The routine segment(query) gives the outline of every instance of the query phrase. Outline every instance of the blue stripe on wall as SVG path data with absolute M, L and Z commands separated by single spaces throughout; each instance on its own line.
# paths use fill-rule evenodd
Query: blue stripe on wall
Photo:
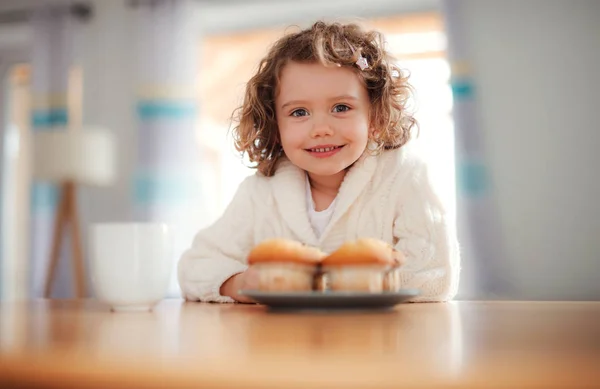
M 150 101 L 139 101 L 137 105 L 137 113 L 139 118 L 143 120 L 151 120 L 159 118 L 177 119 L 193 117 L 197 114 L 197 104 L 193 101 L 159 101 L 154 100 Z
M 450 84 L 452 90 L 452 94 L 455 101 L 465 100 L 472 99 L 475 93 L 475 88 L 473 82 L 468 79 L 462 78 L 460 79 L 452 80 Z
M 58 198 L 59 190 L 57 185 L 51 183 L 41 182 L 33 182 L 31 190 L 30 204 L 31 210 L 35 213 L 41 211 L 50 211 L 54 210 L 58 202 Z
M 457 179 L 458 187 L 461 193 L 471 197 L 475 197 L 483 195 L 489 190 L 489 180 L 486 166 L 482 162 L 474 161 L 464 161 L 458 164 Z
M 174 205 L 186 203 L 190 200 L 197 199 L 199 195 L 199 182 L 190 177 L 176 176 L 155 174 L 157 175 L 138 173 L 134 179 L 133 184 L 133 199 L 136 204 L 147 205 L 155 204 L 168 205 Z
M 35 130 L 45 129 L 58 126 L 66 126 L 68 121 L 68 117 L 67 108 L 56 108 L 44 110 L 33 110 L 31 117 L 31 122 L 34 129 Z

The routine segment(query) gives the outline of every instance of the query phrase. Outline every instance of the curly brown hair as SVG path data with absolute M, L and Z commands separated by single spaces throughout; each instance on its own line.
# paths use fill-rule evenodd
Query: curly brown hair
M 326 23 L 318 20 L 310 28 L 286 35 L 273 44 L 266 57 L 261 60 L 257 72 L 247 83 L 243 104 L 234 111 L 233 118 L 238 123 L 232 130 L 236 149 L 243 154 L 247 153 L 250 161 L 258 171 L 266 176 L 271 176 L 275 173 L 277 162 L 283 154 L 279 141 L 279 135 L 275 110 L 275 98 L 282 68 L 290 61 L 302 63 L 320 63 L 326 66 L 336 65 L 351 68 L 357 73 L 367 89 L 371 105 L 370 116 L 370 124 L 375 130 L 370 139 L 378 146 L 371 151 L 378 152 L 384 149 L 400 148 L 411 139 L 411 132 L 417 125 L 416 119 L 407 111 L 407 104 L 413 90 L 408 81 L 408 76 L 394 64 L 395 60 L 385 48 L 384 36 L 376 31 L 367 31 L 356 24 Z M 360 55 L 366 58 L 369 66 L 363 71 L 355 64 Z

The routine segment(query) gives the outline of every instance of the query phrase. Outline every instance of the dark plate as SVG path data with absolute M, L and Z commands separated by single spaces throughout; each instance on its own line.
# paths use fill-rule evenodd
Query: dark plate
M 418 290 L 412 289 L 405 289 L 395 292 L 371 293 L 349 292 L 265 292 L 245 290 L 239 292 L 253 299 L 257 302 L 276 309 L 381 309 L 390 308 L 398 304 L 406 301 L 418 295 Z

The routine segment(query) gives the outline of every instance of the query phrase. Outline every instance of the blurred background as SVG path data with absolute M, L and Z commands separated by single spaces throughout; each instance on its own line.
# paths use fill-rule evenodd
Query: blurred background
M 409 73 L 417 94 L 411 103 L 422 128 L 416 141 L 431 167 L 434 180 L 456 223 L 462 250 L 462 276 L 458 299 L 600 300 L 600 180 L 598 176 L 600 136 L 597 92 L 600 88 L 600 2 L 593 0 L 506 0 L 346 0 L 342 1 L 208 0 L 2 0 L 0 12 L 0 300 L 43 297 L 64 298 L 75 297 L 72 233 L 58 243 L 59 261 L 54 283 L 45 291 L 64 178 L 48 171 L 77 170 L 75 218 L 80 225 L 86 296 L 92 295 L 86 270 L 87 227 L 93 222 L 154 221 L 171 223 L 177 231 L 175 262 L 199 229 L 212 223 L 224 210 L 242 179 L 253 172 L 233 149 L 229 132 L 231 112 L 241 103 L 245 83 L 272 42 L 285 33 L 306 26 L 319 19 L 358 22 L 385 33 L 389 49 Z M 78 157 L 67 157 L 59 141 L 50 142 L 58 133 L 73 141 Z M 180 296 L 174 271 L 169 295 Z M 93 131 L 103 136 L 89 138 Z

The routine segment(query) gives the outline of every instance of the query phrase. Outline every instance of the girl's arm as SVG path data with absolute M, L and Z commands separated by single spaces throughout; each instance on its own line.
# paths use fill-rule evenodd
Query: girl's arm
M 187 300 L 210 302 L 235 302 L 232 298 L 221 294 L 221 286 L 233 276 L 244 272 L 247 268 L 245 261 L 246 255 L 253 243 L 253 231 L 254 209 L 251 200 L 252 188 L 255 177 L 251 175 L 241 183 L 233 199 L 221 217 L 211 226 L 200 231 L 195 237 L 191 248 L 184 253 L 178 264 L 178 277 L 183 296 Z
M 416 168 L 403 189 L 398 192 L 400 196 L 397 200 L 398 207 L 393 230 L 394 236 L 397 241 L 395 248 L 406 256 L 406 263 L 399 269 L 402 288 L 418 288 L 422 293 L 413 301 L 445 301 L 450 300 L 455 296 L 458 287 L 460 264 L 460 258 L 454 222 L 450 220 L 441 201 L 431 185 L 425 163 Z

